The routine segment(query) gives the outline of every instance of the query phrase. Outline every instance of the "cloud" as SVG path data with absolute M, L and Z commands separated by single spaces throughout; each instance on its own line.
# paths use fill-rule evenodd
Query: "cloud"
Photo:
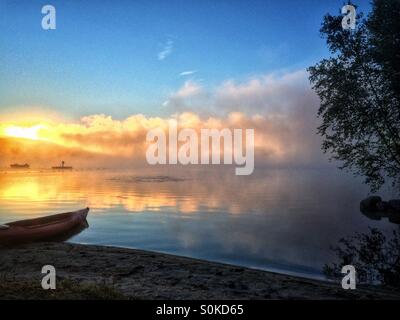
M 216 89 L 213 102 L 216 108 L 229 111 L 233 109 L 237 110 L 241 110 L 247 113 L 258 112 L 273 114 L 280 114 L 292 111 L 299 107 L 300 102 L 305 99 L 311 108 L 316 105 L 318 99 L 310 87 L 306 71 L 295 71 L 297 72 L 287 73 L 282 75 L 270 74 L 254 77 L 244 82 L 238 83 L 233 80 L 229 80 L 224 82 Z
M 320 165 L 326 163 L 326 158 L 320 150 L 321 138 L 315 133 L 319 123 L 317 116 L 317 112 L 320 100 L 310 87 L 307 73 L 304 69 L 292 72 L 265 74 L 254 76 L 243 81 L 238 81 L 231 79 L 224 81 L 212 89 L 207 91 L 203 86 L 200 90 L 189 90 L 195 83 L 187 83 L 172 94 L 164 105 L 172 113 L 176 112 L 180 113 L 190 111 L 202 117 L 213 116 L 214 119 L 223 119 L 235 117 L 238 121 L 238 125 L 254 126 L 257 130 L 255 137 L 264 141 L 259 149 L 258 158 L 262 164 L 268 165 L 272 164 L 295 165 L 316 164 Z M 255 122 L 248 119 L 259 119 Z M 181 94 L 191 92 L 192 94 Z
M 320 149 L 321 139 L 316 134 L 316 129 L 319 123 L 316 117 L 319 101 L 309 86 L 306 72 L 299 71 L 278 75 L 262 75 L 240 82 L 229 80 L 223 82 L 211 91 L 191 80 L 186 81 L 178 90 L 169 96 L 167 106 L 171 116 L 167 117 L 150 117 L 140 114 L 134 114 L 124 119 L 118 120 L 104 114 L 89 115 L 77 121 L 40 121 L 28 123 L 30 127 L 45 123 L 45 126 L 35 133 L 37 138 L 34 143 L 43 145 L 42 155 L 52 154 L 53 146 L 57 146 L 57 161 L 65 155 L 67 161 L 90 161 L 94 163 L 104 163 L 108 166 L 130 166 L 134 164 L 145 164 L 146 137 L 147 131 L 156 127 L 167 131 L 169 119 L 177 119 L 180 127 L 192 128 L 198 131 L 203 128 L 255 129 L 255 154 L 256 168 L 260 166 L 285 166 L 317 166 L 326 165 L 327 161 Z M 6 149 L 2 148 L 2 160 L 7 162 L 28 159 L 32 164 L 35 160 L 35 150 L 41 149 L 20 147 L 15 143 L 10 144 L 3 141 L 3 146 L 8 146 Z M 7 123 L 0 121 L 0 137 L 11 139 L 3 134 L 10 125 L 25 125 L 9 119 Z M 37 157 L 37 162 L 46 157 Z
M 169 106 L 178 111 L 180 105 L 184 108 L 189 106 L 191 99 L 200 99 L 203 93 L 203 87 L 195 81 L 191 80 L 187 80 L 177 91 L 171 94 L 168 98 L 163 104 L 164 107 Z
M 161 61 L 163 60 L 172 53 L 173 49 L 174 42 L 170 39 L 168 39 L 163 48 L 163 50 L 158 53 L 158 60 Z
M 179 76 L 187 76 L 192 75 L 198 72 L 196 71 L 198 70 L 186 70 L 188 71 L 184 71 L 179 74 Z
M 184 83 L 184 84 L 176 93 L 174 96 L 176 97 L 183 98 L 192 97 L 197 95 L 202 92 L 202 87 L 197 83 L 193 81 L 189 80 Z
M 170 95 L 164 105 L 170 108 L 171 112 L 194 111 L 205 115 L 210 114 L 223 116 L 232 111 L 238 111 L 247 114 L 258 114 L 282 116 L 300 109 L 302 105 L 307 105 L 309 110 L 315 111 L 319 104 L 319 99 L 310 87 L 307 72 L 303 70 L 293 72 L 280 74 L 266 74 L 252 77 L 246 80 L 240 82 L 230 79 L 222 82 L 214 88 L 207 90 L 199 84 L 191 80 L 186 81 L 184 85 Z

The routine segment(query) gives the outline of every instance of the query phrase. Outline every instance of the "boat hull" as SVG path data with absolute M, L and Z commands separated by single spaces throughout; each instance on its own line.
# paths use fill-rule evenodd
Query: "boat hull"
M 27 164 L 22 164 L 24 165 L 17 164 L 13 164 L 9 166 L 13 169 L 28 169 L 31 167 Z
M 82 227 L 87 226 L 86 218 L 90 209 L 86 207 L 86 209 L 49 216 L 33 219 L 18 221 L 5 224 L 7 228 L 0 230 L 0 245 L 3 246 L 42 241 L 51 241 L 52 239 L 63 238 L 64 235 L 70 234 L 78 229 L 82 230 Z

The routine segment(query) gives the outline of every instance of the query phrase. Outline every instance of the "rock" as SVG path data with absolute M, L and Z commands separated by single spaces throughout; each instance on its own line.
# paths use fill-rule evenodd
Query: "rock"
M 384 213 L 388 212 L 390 208 L 390 207 L 389 203 L 385 201 L 381 201 L 376 204 L 377 211 Z
M 379 211 L 377 207 L 378 204 L 383 201 L 382 200 L 381 197 L 377 196 L 371 196 L 365 199 L 360 202 L 360 211 L 364 213 L 365 212 L 374 212 Z
M 387 202 L 386 201 L 382 201 L 381 197 L 377 196 L 370 196 L 360 202 L 360 211 L 366 216 L 371 219 L 376 220 L 381 220 L 381 218 L 389 218 L 389 221 L 393 223 L 400 224 L 400 199 L 394 199 Z
M 388 202 L 389 206 L 389 210 L 393 213 L 394 212 L 400 214 L 400 199 L 392 199 L 394 200 L 389 200 Z
M 391 223 L 400 224 L 400 214 L 398 215 L 393 215 L 389 216 L 389 220 Z
M 364 215 L 370 219 L 373 220 L 381 220 L 382 216 L 380 213 L 376 212 L 365 211 L 361 211 L 363 215 Z
M 400 224 L 400 199 L 393 199 L 388 202 L 389 206 L 389 221 L 393 223 Z

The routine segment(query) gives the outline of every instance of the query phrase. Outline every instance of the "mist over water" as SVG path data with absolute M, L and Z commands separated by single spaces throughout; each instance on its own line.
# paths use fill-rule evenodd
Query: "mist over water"
M 216 167 L 211 169 L 177 170 L 168 168 L 161 170 L 114 171 L 108 170 L 57 172 L 46 170 L 13 171 L 9 170 L 0 170 L 0 223 L 74 210 L 89 206 L 91 210 L 88 219 L 90 227 L 68 241 L 76 243 L 97 244 L 145 249 L 282 272 L 300 274 L 314 277 L 321 275 L 321 267 L 334 258 L 330 246 L 335 245 L 340 238 L 368 230 L 368 226 L 377 227 L 388 232 L 395 226 L 386 221 L 371 221 L 359 212 L 359 201 L 369 195 L 368 188 L 359 180 L 336 169 L 256 169 L 252 176 L 235 176 L 233 170 L 222 170 Z M 396 195 L 389 190 L 379 192 L 386 200 Z

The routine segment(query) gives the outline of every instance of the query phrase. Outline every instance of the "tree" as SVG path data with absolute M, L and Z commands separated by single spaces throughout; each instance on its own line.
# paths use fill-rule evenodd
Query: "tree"
M 320 97 L 320 104 L 318 115 L 322 120 L 322 124 L 318 127 L 318 132 L 323 138 L 322 148 L 324 152 L 330 152 L 331 158 L 341 161 L 340 168 L 345 168 L 365 177 L 365 182 L 370 185 L 372 191 L 376 191 L 389 179 L 395 187 L 400 188 L 400 0 L 373 0 L 371 13 L 365 19 L 362 13 L 357 16 L 357 25 L 355 30 L 343 30 L 341 23 L 343 16 L 325 15 L 320 34 L 325 38 L 332 56 L 309 68 L 310 78 L 313 88 Z

